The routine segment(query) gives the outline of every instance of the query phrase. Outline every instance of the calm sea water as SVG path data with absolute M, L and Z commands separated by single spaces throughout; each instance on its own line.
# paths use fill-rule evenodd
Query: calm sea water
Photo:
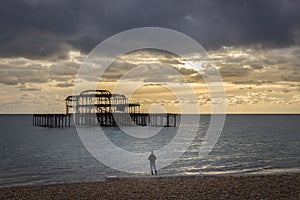
M 217 143 L 211 152 L 204 159 L 199 159 L 198 152 L 209 124 L 210 116 L 206 115 L 201 117 L 198 133 L 189 149 L 176 161 L 169 166 L 159 170 L 159 175 L 217 175 L 236 174 L 241 175 L 287 173 L 300 173 L 300 115 L 227 115 L 223 131 Z M 32 115 L 0 115 L 0 187 L 23 185 L 91 181 L 101 181 L 107 176 L 118 176 L 129 175 L 109 168 L 99 162 L 87 151 L 79 138 L 75 128 L 45 128 L 32 126 Z M 131 140 L 117 128 L 108 128 L 104 130 L 113 143 L 129 151 L 150 151 L 153 147 L 148 139 Z M 169 143 L 176 132 L 176 128 L 169 128 L 162 129 L 161 136 L 156 136 L 160 142 L 155 144 L 157 149 Z

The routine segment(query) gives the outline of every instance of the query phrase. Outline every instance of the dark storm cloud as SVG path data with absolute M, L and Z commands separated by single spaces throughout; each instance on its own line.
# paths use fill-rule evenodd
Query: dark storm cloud
M 248 76 L 251 71 L 252 70 L 248 68 L 244 68 L 239 65 L 224 65 L 226 66 L 222 66 L 219 70 L 223 78 L 224 77 L 243 77 Z
M 55 87 L 60 87 L 63 88 L 68 87 L 72 87 L 75 85 L 72 83 L 59 83 L 55 85 L 57 86 Z
M 260 64 L 254 63 L 255 64 L 251 64 L 250 67 L 255 70 L 259 70 L 264 68 L 264 66 Z
M 260 44 L 266 47 L 280 47 L 294 44 L 294 33 L 299 33 L 300 1 L 292 0 L 279 1 L 267 0 L 205 0 L 201 1 L 197 0 L 178 1 L 168 0 L 162 1 L 154 0 L 150 1 L 130 0 L 75 1 L 67 0 L 63 1 L 59 0 L 23 0 L 17 1 L 5 0 L 0 3 L 0 57 L 23 56 L 33 58 L 56 58 L 63 59 L 67 58 L 67 52 L 72 48 L 87 53 L 101 41 L 114 34 L 128 29 L 146 26 L 154 26 L 170 28 L 180 31 L 192 37 L 209 49 L 215 49 L 225 45 L 239 46 L 253 44 Z

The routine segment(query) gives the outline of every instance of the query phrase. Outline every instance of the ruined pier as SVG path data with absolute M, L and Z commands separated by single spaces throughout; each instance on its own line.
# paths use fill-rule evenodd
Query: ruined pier
M 77 95 L 69 96 L 65 99 L 66 107 L 66 114 L 33 114 L 33 126 L 54 127 L 69 127 L 73 125 L 92 126 L 155 126 L 176 127 L 177 115 L 172 113 L 160 113 L 150 114 L 141 112 L 140 105 L 139 103 L 129 103 L 127 98 L 123 95 L 119 94 L 112 94 L 106 90 L 86 90 Z
M 71 114 L 34 114 L 33 117 L 33 124 L 34 126 L 51 127 L 51 128 L 58 127 L 70 127 L 71 125 Z

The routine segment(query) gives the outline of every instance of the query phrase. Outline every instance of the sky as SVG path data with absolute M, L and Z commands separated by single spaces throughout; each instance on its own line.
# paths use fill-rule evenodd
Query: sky
M 172 29 L 183 33 L 194 39 L 204 47 L 222 75 L 226 95 L 227 113 L 300 113 L 300 0 L 190 0 L 182 1 L 166 0 L 162 1 L 154 0 L 143 1 L 139 0 L 100 0 L 94 1 L 42 0 L 2 0 L 0 6 L 0 113 L 63 113 L 65 108 L 64 101 L 65 97 L 72 94 L 74 82 L 78 69 L 91 50 L 104 40 L 125 30 L 142 27 L 160 27 Z M 106 73 L 106 79 L 99 85 L 106 89 L 112 89 L 117 79 L 127 70 L 138 65 L 145 60 L 150 64 L 169 66 L 176 69 L 179 73 L 183 74 L 195 89 L 200 107 L 203 112 L 210 112 L 211 98 L 201 78 L 197 78 L 194 71 L 184 67 L 184 60 L 168 53 L 154 50 L 145 51 L 133 52 L 126 55 L 120 55 Z M 163 106 L 171 112 L 177 102 L 176 97 L 161 84 L 146 82 L 144 87 L 139 89 L 131 99 L 145 105 L 146 112 L 151 101 Z

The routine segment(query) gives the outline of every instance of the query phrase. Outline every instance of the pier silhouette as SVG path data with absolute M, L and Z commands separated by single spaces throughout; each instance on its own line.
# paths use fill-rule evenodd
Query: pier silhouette
M 77 95 L 68 96 L 65 100 L 66 108 L 66 114 L 33 114 L 33 126 L 54 127 L 69 127 L 73 125 L 100 126 L 157 126 L 176 127 L 177 114 L 171 113 L 147 113 L 141 112 L 141 105 L 138 103 L 129 103 L 128 98 L 121 94 L 113 94 L 107 90 L 86 90 Z

